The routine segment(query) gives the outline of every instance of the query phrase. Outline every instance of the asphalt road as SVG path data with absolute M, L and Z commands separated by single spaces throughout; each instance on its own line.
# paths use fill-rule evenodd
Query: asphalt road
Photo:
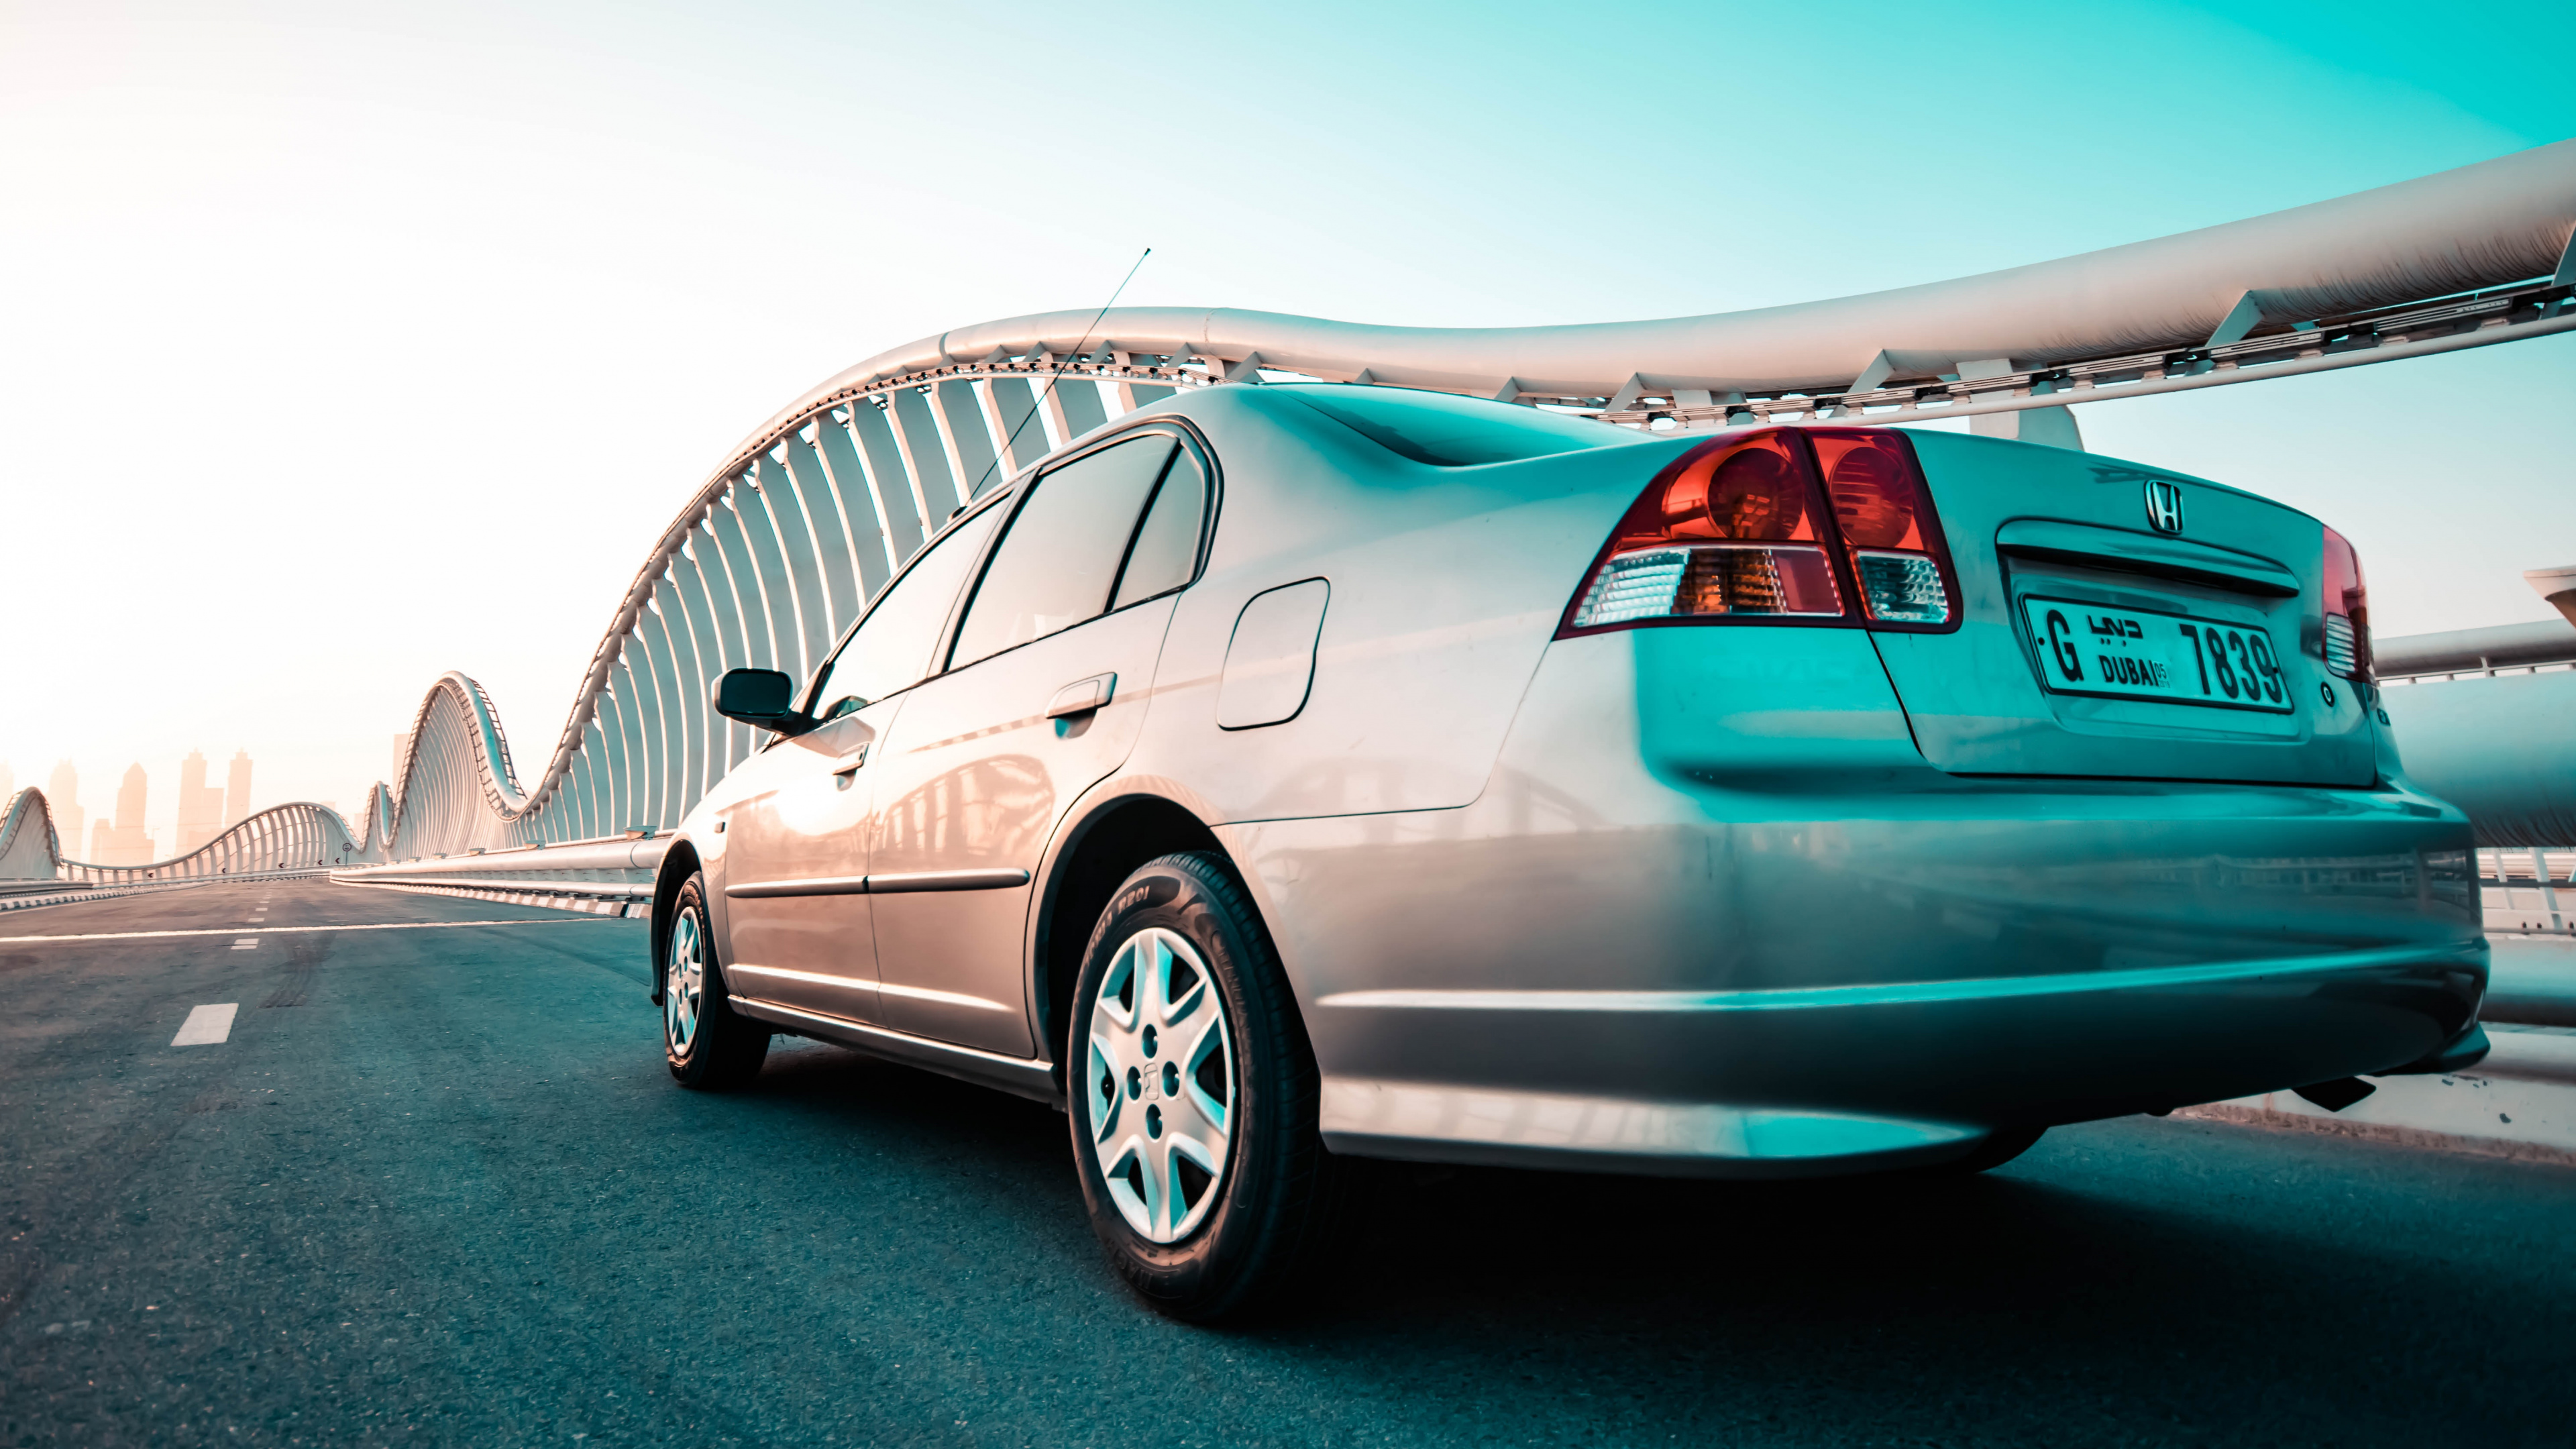
M 755 1088 L 726 1098 L 681 1092 L 661 1066 L 639 923 L 314 884 L 230 886 L 0 914 L 0 937 L 162 930 L 215 933 L 0 946 L 0 1444 L 895 1444 L 1151 1446 L 1189 1444 L 2559 1444 L 2576 1437 L 2576 1172 L 2209 1124 L 2131 1120 L 2060 1130 L 2012 1167 L 1967 1183 L 1736 1187 L 1494 1172 L 1387 1174 L 1341 1276 L 1318 1307 L 1242 1331 L 1180 1328 L 1135 1306 L 1099 1261 L 1079 1212 L 1062 1118 L 1051 1110 L 816 1045 L 784 1043 Z M 222 1043 L 171 1046 L 196 1005 L 239 1006 Z M 506 921 L 499 925 L 295 932 L 287 926 Z

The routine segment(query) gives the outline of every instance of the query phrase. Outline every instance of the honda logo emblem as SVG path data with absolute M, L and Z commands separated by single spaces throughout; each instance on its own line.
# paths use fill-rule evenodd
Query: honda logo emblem
M 2152 528 L 2161 533 L 2180 534 L 2184 528 L 2183 501 L 2179 484 L 2168 480 L 2150 479 L 2145 484 L 2146 513 Z

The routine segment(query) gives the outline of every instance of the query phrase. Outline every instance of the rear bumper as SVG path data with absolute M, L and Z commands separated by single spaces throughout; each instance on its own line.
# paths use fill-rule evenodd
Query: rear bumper
M 1955 981 L 1694 992 L 1402 989 L 1337 993 L 1318 1000 L 1319 1032 L 1356 1073 L 1327 1073 L 1323 1129 L 1334 1150 L 1370 1155 L 1542 1163 L 1688 1174 L 1773 1175 L 1892 1166 L 1964 1152 L 1993 1127 L 2056 1124 L 2215 1100 L 2415 1064 L 2473 1029 L 2472 1012 L 2487 969 L 2482 945 L 2443 953 L 2396 947 L 2277 959 Z
M 1960 1154 L 1995 1128 L 2061 1123 L 2228 1098 L 2427 1062 L 2470 1030 L 2488 975 L 2462 816 L 2413 792 L 2107 781 L 1962 780 L 1925 767 L 1896 720 L 1799 709 L 1703 717 L 1681 765 L 1659 754 L 1651 708 L 1614 647 L 1550 652 L 1485 795 L 1464 810 L 1239 824 L 1219 831 L 1252 880 L 1295 983 L 1325 1079 L 1323 1131 L 1336 1150 L 1376 1155 L 1740 1176 L 1861 1170 Z M 1867 701 L 1866 656 L 1854 661 L 1854 697 Z

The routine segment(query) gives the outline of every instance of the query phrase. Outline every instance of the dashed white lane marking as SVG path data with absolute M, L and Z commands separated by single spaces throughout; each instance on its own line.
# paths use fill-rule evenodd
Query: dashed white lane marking
M 237 950 L 255 949 L 260 943 L 256 936 L 236 939 L 230 949 Z
M 224 1043 L 227 1039 L 238 1009 L 238 1003 L 201 1004 L 193 1008 L 170 1045 L 177 1046 Z
M 568 915 L 558 919 L 523 919 L 435 922 L 372 923 L 289 927 L 263 927 L 263 934 L 375 930 L 420 929 L 557 924 L 579 924 L 614 921 L 616 917 L 581 915 Z M 47 935 L 0 936 L 0 944 L 125 939 L 236 935 L 232 929 L 199 929 Z

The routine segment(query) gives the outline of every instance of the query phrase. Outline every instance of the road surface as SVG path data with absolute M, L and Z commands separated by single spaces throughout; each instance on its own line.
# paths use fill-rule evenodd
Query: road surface
M 0 916 L 0 1444 L 1096 1445 L 1733 1444 L 2563 1444 L 2576 1434 L 2576 1171 L 2204 1123 L 2133 1119 L 2060 1130 L 2006 1170 L 1965 1183 L 1679 1184 L 1493 1171 L 1385 1173 L 1340 1276 L 1317 1307 L 1241 1331 L 1182 1328 L 1138 1308 L 1099 1261 L 1081 1216 L 1059 1113 L 825 1046 L 784 1041 L 751 1091 L 703 1097 L 668 1082 L 647 997 L 644 924 L 313 883 L 216 886 Z

